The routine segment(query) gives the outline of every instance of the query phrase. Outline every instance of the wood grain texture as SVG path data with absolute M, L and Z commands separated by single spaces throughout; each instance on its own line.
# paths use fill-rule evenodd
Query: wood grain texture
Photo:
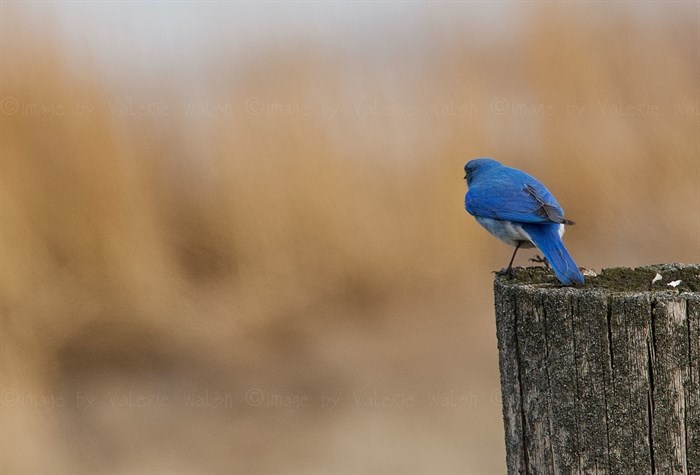
M 596 277 L 589 277 L 583 287 L 559 287 L 540 267 L 517 270 L 515 278 L 497 276 L 494 286 L 508 472 L 525 474 L 700 473 L 700 265 L 665 264 L 634 269 L 612 269 Z M 660 282 L 650 283 L 657 271 L 663 278 Z M 680 279 L 683 283 L 674 287 L 666 284 Z

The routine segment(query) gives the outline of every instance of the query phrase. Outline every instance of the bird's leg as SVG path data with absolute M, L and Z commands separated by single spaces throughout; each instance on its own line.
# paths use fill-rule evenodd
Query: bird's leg
M 514 277 L 514 272 L 512 268 L 512 266 L 513 262 L 518 250 L 520 247 L 522 243 L 522 241 L 518 241 L 513 254 L 511 258 L 508 266 L 506 270 L 505 269 L 505 274 L 512 278 Z
M 522 241 L 518 241 L 513 254 L 511 258 L 507 269 L 509 270 L 507 271 L 512 271 L 512 266 L 513 262 L 518 250 L 522 243 Z
M 531 262 L 540 263 L 544 264 L 547 269 L 550 269 L 550 267 L 549 263 L 546 258 L 537 255 L 533 258 L 529 259 Z

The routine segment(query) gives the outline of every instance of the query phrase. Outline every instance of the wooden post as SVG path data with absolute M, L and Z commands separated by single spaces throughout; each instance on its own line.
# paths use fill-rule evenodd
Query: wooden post
M 625 268 L 606 269 L 598 276 L 586 277 L 586 285 L 579 287 L 560 287 L 550 272 L 541 267 L 517 268 L 513 278 L 498 275 L 495 280 L 495 299 L 502 396 L 508 472 L 520 474 L 651 474 L 700 474 L 700 265 L 664 264 L 633 269 Z M 658 272 L 662 278 L 651 283 Z

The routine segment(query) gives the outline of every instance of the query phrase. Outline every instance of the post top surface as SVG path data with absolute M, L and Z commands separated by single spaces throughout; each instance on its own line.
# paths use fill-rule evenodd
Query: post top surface
M 671 291 L 700 293 L 700 264 L 686 264 L 675 263 L 671 264 L 658 264 L 634 268 L 617 267 L 613 268 L 606 268 L 597 273 L 589 270 L 584 272 L 585 280 L 585 285 L 566 288 L 573 290 L 599 290 L 607 292 L 620 292 Z M 552 271 L 542 266 L 515 267 L 513 277 L 497 274 L 495 278 L 496 282 L 504 285 L 525 286 L 539 288 L 564 288 L 557 280 Z M 656 278 L 657 274 L 662 278 Z

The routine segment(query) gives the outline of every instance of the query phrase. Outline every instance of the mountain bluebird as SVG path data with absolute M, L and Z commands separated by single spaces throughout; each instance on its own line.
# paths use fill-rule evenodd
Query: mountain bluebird
M 563 285 L 584 284 L 584 277 L 567 251 L 561 239 L 565 226 L 575 223 L 564 218 L 564 212 L 552 194 L 535 178 L 519 170 L 505 166 L 492 159 L 480 158 L 469 161 L 464 168 L 468 191 L 465 197 L 465 209 L 489 232 L 507 244 L 516 247 L 506 271 L 512 272 L 512 263 L 519 248 L 531 248 L 535 246 L 542 252 L 554 271 L 557 278 Z

